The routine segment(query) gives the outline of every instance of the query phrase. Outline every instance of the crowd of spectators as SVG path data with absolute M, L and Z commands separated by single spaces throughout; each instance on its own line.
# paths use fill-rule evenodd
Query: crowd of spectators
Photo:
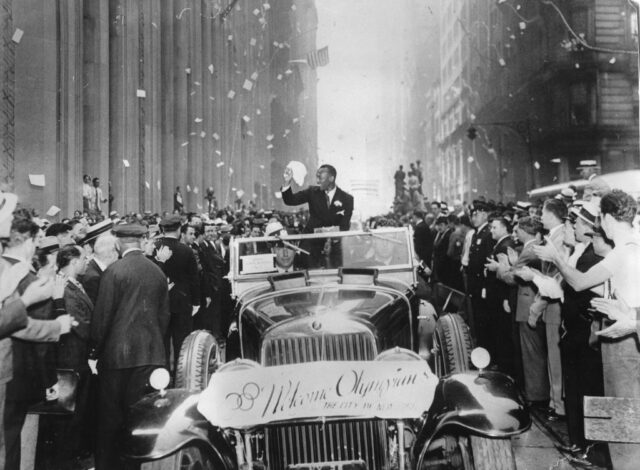
M 105 294 L 104 274 L 129 251 L 138 249 L 164 273 L 169 319 L 163 331 L 163 340 L 153 347 L 165 351 L 166 358 L 160 362 L 175 370 L 178 352 L 185 337 L 194 329 L 208 329 L 224 344 L 233 309 L 230 286 L 226 278 L 229 268 L 229 244 L 232 237 L 257 237 L 270 234 L 265 229 L 276 227 L 291 234 L 301 232 L 308 219 L 308 211 L 286 212 L 259 210 L 251 208 L 215 210 L 213 203 L 205 213 L 183 212 L 179 206 L 173 212 L 153 213 L 104 214 L 101 204 L 108 202 L 100 195 L 98 180 L 87 191 L 83 209 L 57 221 L 51 221 L 20 205 L 14 195 L 1 192 L 0 227 L 3 250 L 0 260 L 0 289 L 3 312 L 0 328 L 0 353 L 2 357 L 2 374 L 0 382 L 0 468 L 18 468 L 24 446 L 36 453 L 36 468 L 84 468 L 96 455 L 96 468 L 114 468 L 119 465 L 112 447 L 101 447 L 100 429 L 117 425 L 102 409 L 109 409 L 112 416 L 118 415 L 116 396 L 102 401 L 97 377 L 103 375 L 102 386 L 109 381 L 122 383 L 121 374 L 113 376 L 104 352 L 96 352 L 96 344 L 115 334 L 102 319 L 120 309 L 107 305 L 106 295 L 120 301 L 121 293 Z M 45 412 L 40 421 L 37 446 L 35 442 L 21 442 L 21 433 L 34 425 L 27 418 L 28 412 Z M 66 409 L 67 386 L 75 381 L 75 412 Z M 23 316 L 14 322 L 7 312 Z M 131 349 L 127 356 L 137 356 Z M 132 325 L 127 334 L 134 334 Z
M 467 301 L 466 315 L 477 343 L 490 351 L 494 366 L 516 378 L 528 403 L 551 420 L 567 420 L 570 441 L 563 449 L 582 465 L 609 458 L 606 452 L 594 452 L 584 435 L 582 404 L 584 396 L 638 397 L 640 393 L 640 353 L 637 346 L 636 309 L 640 307 L 640 291 L 634 284 L 640 276 L 640 239 L 633 223 L 638 211 L 636 201 L 622 191 L 594 192 L 588 188 L 580 200 L 573 190 L 539 203 L 498 203 L 480 198 L 472 203 L 435 201 L 426 204 L 422 194 L 420 163 L 411 167 L 409 186 L 405 187 L 402 167 L 396 175 L 396 201 L 390 213 L 352 224 L 352 229 L 412 225 L 415 250 L 434 288 L 440 284 L 463 294 Z M 0 377 L 1 459 L 6 455 L 5 468 L 16 468 L 20 459 L 20 435 L 28 412 L 35 406 L 60 405 L 61 383 L 60 369 L 72 370 L 78 377 L 76 410 L 71 419 L 42 419 L 37 464 L 39 468 L 80 468 L 79 458 L 94 454 L 100 418 L 96 417 L 95 357 L 92 344 L 96 327 L 91 321 L 105 313 L 99 283 L 106 270 L 131 249 L 138 249 L 166 275 L 169 319 L 160 349 L 166 353 L 165 364 L 174 364 L 181 343 L 193 329 L 209 329 L 222 343 L 232 320 L 227 314 L 233 311 L 230 286 L 225 276 L 229 271 L 230 238 L 272 235 L 273 226 L 290 234 L 303 233 L 310 213 L 210 207 L 206 213 L 184 212 L 178 187 L 174 212 L 155 213 L 104 214 L 100 204 L 106 202 L 97 190 L 73 216 L 52 222 L 16 205 L 16 197 L 5 192 L 0 210 L 0 237 L 4 241 L 0 266 L 0 296 L 3 312 L 26 313 L 19 322 L 0 322 L 0 352 L 5 373 Z M 609 449 L 615 468 L 628 468 L 640 455 L 633 444 L 612 444 Z M 113 232 L 121 232 L 124 241 L 118 242 Z
M 470 204 L 434 202 L 425 210 L 419 208 L 407 213 L 398 210 L 383 217 L 399 225 L 413 225 L 415 250 L 430 277 L 434 293 L 441 284 L 460 292 L 466 299 L 465 312 L 477 344 L 490 352 L 494 367 L 515 377 L 528 404 L 550 421 L 567 421 L 569 442 L 560 446 L 574 463 L 588 467 L 594 464 L 632 469 L 637 465 L 639 446 L 632 444 L 610 444 L 608 448 L 594 445 L 584 438 L 584 396 L 639 397 L 640 393 L 640 354 L 636 316 L 640 303 L 636 279 L 640 279 L 640 237 L 637 224 L 637 201 L 621 190 L 605 190 L 587 185 L 581 200 L 572 188 L 540 203 L 516 202 L 505 204 L 479 199 Z

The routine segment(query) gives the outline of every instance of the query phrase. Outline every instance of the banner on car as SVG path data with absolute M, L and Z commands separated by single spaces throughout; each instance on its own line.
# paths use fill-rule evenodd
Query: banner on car
M 438 381 L 425 361 L 322 361 L 281 366 L 244 368 L 237 370 L 223 371 L 213 374 L 208 387 L 201 395 L 197 410 L 214 425 L 224 428 L 244 429 L 281 421 L 333 418 L 371 418 L 394 419 L 418 418 L 430 408 Z

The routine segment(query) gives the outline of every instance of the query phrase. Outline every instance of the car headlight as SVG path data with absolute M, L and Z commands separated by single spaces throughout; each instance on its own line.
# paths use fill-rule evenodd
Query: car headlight
M 151 374 L 149 378 L 149 383 L 154 389 L 159 391 L 162 397 L 166 393 L 166 389 L 170 382 L 170 375 L 167 369 L 163 368 L 156 368 Z
M 471 353 L 471 362 L 477 369 L 481 370 L 486 368 L 490 363 L 491 358 L 489 353 L 486 349 L 481 347 L 476 347 Z

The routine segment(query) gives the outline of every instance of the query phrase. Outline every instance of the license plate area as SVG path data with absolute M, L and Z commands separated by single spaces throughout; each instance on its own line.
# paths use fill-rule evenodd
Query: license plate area
M 355 460 L 353 461 L 337 461 L 313 463 L 292 464 L 287 467 L 288 470 L 369 470 L 365 462 L 361 460 Z

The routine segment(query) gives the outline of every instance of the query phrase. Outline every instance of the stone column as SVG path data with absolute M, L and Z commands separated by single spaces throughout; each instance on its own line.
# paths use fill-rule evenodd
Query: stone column
M 191 187 L 191 191 L 186 193 L 189 209 L 195 211 L 201 211 L 203 207 L 203 199 L 204 191 L 202 186 L 204 181 L 202 168 L 203 162 L 203 141 L 201 134 L 204 127 L 202 76 L 202 36 L 201 3 L 197 1 L 191 3 L 189 30 L 189 64 L 192 72 L 187 78 L 189 106 L 188 121 L 189 144 L 188 149 L 188 176 L 187 180 Z
M 138 73 L 138 87 L 144 91 L 145 98 L 138 97 L 140 130 L 141 135 L 139 144 L 140 160 L 140 167 L 139 185 L 141 196 L 141 210 L 160 211 L 160 191 L 157 186 L 157 182 L 160 178 L 162 133 L 161 128 L 161 104 L 162 100 L 161 89 L 162 78 L 161 73 L 161 41 L 160 28 L 161 24 L 160 3 L 154 0 L 145 0 L 140 2 L 139 30 L 140 66 Z
M 109 164 L 109 13 L 108 0 L 84 0 L 83 5 L 83 138 L 82 173 L 88 174 L 92 177 L 99 177 L 102 183 L 104 195 L 108 198 Z M 108 203 L 103 206 L 104 211 L 108 213 Z
M 212 34 L 213 30 L 213 18 L 214 14 L 212 4 L 203 0 L 202 17 L 202 49 L 201 53 L 202 57 L 202 64 L 201 77 L 202 89 L 201 98 L 203 109 L 203 118 L 204 120 L 202 130 L 204 136 L 202 139 L 202 153 L 203 157 L 202 168 L 202 180 L 201 195 L 200 199 L 205 211 L 208 210 L 208 202 L 204 199 L 207 187 L 214 186 L 213 177 L 213 170 L 215 167 L 213 163 L 215 154 L 213 149 L 215 142 L 212 136 L 214 132 L 214 115 L 213 111 L 214 103 L 210 98 L 214 98 L 214 79 L 210 69 L 213 64 L 213 38 Z
M 183 196 L 186 204 L 189 200 L 186 194 L 188 155 L 188 98 L 188 76 L 191 72 L 188 61 L 189 53 L 188 29 L 189 17 L 189 3 L 185 0 L 174 0 L 174 15 L 176 19 L 174 23 L 174 126 L 174 155 L 174 186 L 181 186 Z
M 0 4 L 0 25 L 2 29 L 2 50 L 0 60 L 0 85 L 1 89 L 0 100 L 0 149 L 1 153 L 0 162 L 0 183 L 5 190 L 13 190 L 14 180 L 15 153 L 14 120 L 15 76 L 15 43 L 11 40 L 14 33 L 12 10 L 12 0 L 3 0 Z
M 82 74 L 75 60 L 79 57 L 78 29 L 74 22 L 76 1 L 64 2 L 41 0 L 25 0 L 13 3 L 13 26 L 25 32 L 15 47 L 15 161 L 21 163 L 15 166 L 15 182 L 18 195 L 23 204 L 43 212 L 52 204 L 60 207 L 64 216 L 80 202 L 81 181 L 74 181 L 76 159 L 81 153 L 81 135 L 77 132 L 80 127 L 81 101 L 78 92 Z M 40 187 L 29 183 L 29 174 L 45 175 L 45 187 Z
M 169 98 L 174 97 L 174 61 L 175 57 L 174 50 L 174 0 L 162 0 L 161 5 L 161 68 L 160 72 L 161 82 L 161 107 L 162 129 L 161 156 L 161 176 L 160 180 L 161 200 L 161 210 L 166 210 L 170 212 L 173 210 L 173 192 L 176 184 L 174 184 L 175 154 L 174 131 L 174 100 Z M 154 184 L 159 184 L 156 180 Z
M 138 21 L 139 5 L 137 0 L 112 0 L 109 5 L 110 13 L 110 122 L 110 176 L 114 198 L 114 208 L 121 212 L 139 211 L 140 206 L 139 197 L 139 106 L 136 94 L 139 83 L 138 70 L 139 64 Z M 125 159 L 129 164 L 128 168 L 124 161 Z

